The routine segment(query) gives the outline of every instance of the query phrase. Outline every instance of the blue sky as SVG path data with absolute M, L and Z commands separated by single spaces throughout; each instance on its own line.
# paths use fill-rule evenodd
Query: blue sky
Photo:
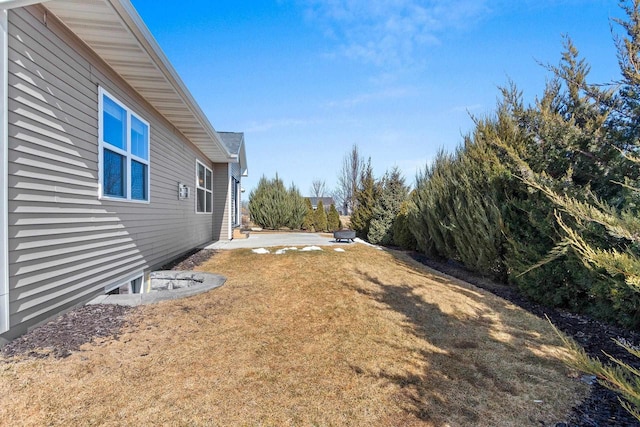
M 610 19 L 624 15 L 615 0 L 368 0 L 185 1 L 169 12 L 155 0 L 131 0 L 145 22 L 217 131 L 245 131 L 250 176 L 242 181 L 248 195 L 263 174 L 271 179 L 277 172 L 287 185 L 293 183 L 307 196 L 314 178 L 324 180 L 331 191 L 335 188 L 342 159 L 355 143 L 365 157 L 370 157 L 376 177 L 397 165 L 411 184 L 420 169 L 442 148 L 453 151 L 473 126 L 470 115 L 485 116 L 494 112 L 500 87 L 512 79 L 530 102 L 541 93 L 550 74 L 539 63 L 557 65 L 562 51 L 562 34 L 569 35 L 592 67 L 591 82 L 610 82 L 619 76 Z

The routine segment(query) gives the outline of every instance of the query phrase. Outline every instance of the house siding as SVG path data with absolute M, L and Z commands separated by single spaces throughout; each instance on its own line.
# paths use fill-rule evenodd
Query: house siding
M 242 180 L 241 179 L 241 175 L 240 164 L 238 163 L 232 163 L 230 164 L 231 170 L 231 176 L 237 180 L 238 181 Z
M 44 9 L 36 6 L 9 11 L 9 70 L 8 224 L 10 331 L 0 336 L 0 341 L 13 338 L 35 325 L 104 291 L 105 286 L 124 280 L 141 271 L 147 271 L 215 238 L 214 215 L 196 215 L 194 198 L 178 200 L 177 182 L 185 183 L 194 190 L 196 159 L 217 171 L 228 171 L 226 163 L 213 165 L 198 149 L 179 133 L 94 54 L 51 16 L 43 23 Z M 100 85 L 150 123 L 150 203 L 99 200 L 98 192 L 98 89 Z M 214 205 L 220 202 L 216 186 L 221 184 L 214 177 Z M 221 193 L 228 194 L 228 184 Z
M 230 164 L 215 163 L 213 169 L 213 185 L 216 190 L 213 195 L 213 226 L 214 240 L 230 240 L 232 237 L 232 233 L 230 211 L 231 207 L 230 198 Z

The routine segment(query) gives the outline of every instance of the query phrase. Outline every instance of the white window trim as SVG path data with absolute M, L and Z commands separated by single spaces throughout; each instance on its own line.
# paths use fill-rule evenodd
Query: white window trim
M 195 189 L 196 187 L 195 195 L 195 210 L 196 214 L 205 214 L 210 215 L 213 211 L 213 170 L 207 166 L 203 163 L 196 159 L 195 178 Z M 205 211 L 198 211 L 198 190 L 201 189 L 211 194 L 211 204 L 210 211 L 206 211 L 206 205 L 205 207 Z M 199 180 L 198 171 L 199 166 L 203 166 L 205 169 L 205 187 L 201 187 L 199 184 Z M 211 190 L 206 188 L 206 171 L 209 171 L 211 174 Z M 206 204 L 206 194 L 205 196 L 205 206 Z
M 145 275 L 144 276 L 144 271 L 140 271 L 124 279 L 120 279 L 113 283 L 104 287 L 104 293 L 106 294 L 115 289 L 127 285 L 130 292 L 130 284 L 132 280 L 142 279 L 141 287 L 140 290 L 140 294 L 145 293 L 145 288 L 146 288 L 144 279 Z
M 8 11 L 0 8 L 0 158 L 0 272 L 0 333 L 7 332 L 10 328 L 10 306 L 9 283 L 8 240 L 8 97 Z
M 99 199 L 103 200 L 120 201 L 124 202 L 148 204 L 151 202 L 151 184 L 150 180 L 151 160 L 151 128 L 150 124 L 117 98 L 103 88 L 99 87 L 98 113 L 99 119 L 99 133 L 98 137 L 99 155 L 98 176 L 99 188 Z M 108 143 L 103 140 L 103 100 L 105 95 L 126 111 L 127 115 L 126 131 L 127 139 L 127 150 L 123 150 Z M 103 194 L 103 157 L 105 148 L 118 154 L 125 156 L 127 164 L 126 189 L 126 197 L 116 197 Z M 132 154 L 130 145 L 131 131 L 131 117 L 134 117 L 148 127 L 147 142 L 148 160 L 142 159 Z M 131 199 L 131 161 L 133 160 L 146 165 L 146 182 L 147 186 L 146 190 L 147 200 Z

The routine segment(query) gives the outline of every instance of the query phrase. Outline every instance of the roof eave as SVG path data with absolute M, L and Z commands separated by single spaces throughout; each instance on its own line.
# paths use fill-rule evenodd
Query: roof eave
M 24 7 L 45 2 L 49 0 L 0 0 L 0 9 L 8 10 L 20 7 Z
M 77 17 L 73 15 L 83 3 L 73 2 L 73 7 L 69 8 L 70 1 L 62 0 L 48 0 L 42 5 L 48 9 L 124 79 L 162 115 L 178 129 L 184 136 L 190 140 L 213 162 L 234 162 L 233 157 L 222 142 L 220 137 L 185 85 L 134 7 L 129 0 L 97 0 L 93 3 L 110 5 L 114 13 L 113 18 L 119 21 L 126 30 L 128 42 L 137 45 L 147 61 L 155 67 L 167 86 L 171 88 L 173 94 L 169 94 L 168 102 L 173 100 L 182 105 L 183 112 L 190 116 L 190 123 L 184 125 L 174 122 L 171 117 L 172 112 L 164 109 L 162 103 L 168 99 L 156 101 L 147 97 L 144 93 L 147 88 L 136 76 L 127 76 L 126 70 L 119 72 L 119 63 L 109 61 L 110 52 L 101 55 L 100 46 L 92 44 L 92 37 L 95 41 L 95 33 L 85 39 L 82 34 L 85 29 L 82 23 L 78 24 Z M 112 40 L 106 32 L 100 41 L 113 43 L 116 48 L 119 41 Z M 189 136 L 193 133 L 194 125 L 196 130 L 194 139 Z M 17 2 L 27 0 L 12 0 Z
M 132 4 L 129 0 L 108 0 L 117 10 L 122 11 L 121 15 L 125 20 L 129 20 L 128 24 L 130 29 L 154 61 L 161 69 L 167 78 L 182 97 L 205 129 L 211 136 L 215 142 L 232 160 L 232 154 L 228 152 L 217 133 L 200 107 L 175 70 L 150 31 Z

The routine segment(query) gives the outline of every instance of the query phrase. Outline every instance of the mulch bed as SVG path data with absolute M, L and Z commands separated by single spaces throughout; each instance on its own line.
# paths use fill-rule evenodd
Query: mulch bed
M 126 324 L 128 315 L 136 308 L 116 305 L 96 304 L 82 306 L 68 312 L 47 323 L 35 328 L 23 335 L 12 341 L 0 349 L 0 354 L 7 358 L 15 356 L 38 358 L 65 358 L 73 352 L 78 351 L 83 344 L 102 338 L 112 338 L 117 339 L 122 327 Z M 215 254 L 215 250 L 198 250 L 190 253 L 162 267 L 162 269 L 172 270 L 190 270 L 206 261 Z
M 560 310 L 542 306 L 532 302 L 520 294 L 516 288 L 479 277 L 458 264 L 431 259 L 421 254 L 411 253 L 412 258 L 436 270 L 473 284 L 490 292 L 542 318 L 546 315 L 557 328 L 577 341 L 591 357 L 597 357 L 604 361 L 608 359 L 602 354 L 602 350 L 632 366 L 640 368 L 639 361 L 615 343 L 614 339 L 623 340 L 632 345 L 639 345 L 640 336 L 638 332 L 607 324 L 583 315 L 579 315 Z M 596 382 L 591 385 L 591 393 L 580 405 L 574 408 L 565 422 L 556 424 L 556 427 L 602 427 L 606 426 L 637 427 L 640 423 L 621 407 L 618 395 Z
M 99 338 L 117 338 L 122 327 L 126 324 L 128 315 L 136 308 L 112 305 L 91 305 L 77 308 L 44 325 L 34 329 L 1 348 L 1 354 L 6 357 L 18 356 L 40 358 L 50 357 L 63 358 L 80 349 L 80 346 Z M 612 340 L 622 338 L 628 342 L 636 344 L 640 343 L 640 336 L 637 332 L 606 324 L 587 317 L 541 306 L 531 302 L 521 295 L 515 288 L 493 282 L 477 276 L 460 266 L 427 258 L 421 254 L 411 253 L 414 259 L 434 269 L 473 284 L 507 300 L 540 317 L 548 316 L 554 325 L 581 344 L 589 355 L 602 358 L 602 350 L 634 366 L 638 366 L 638 362 Z M 639 427 L 640 423 L 632 417 L 620 406 L 617 395 L 596 382 L 591 387 L 591 394 L 579 406 L 575 407 L 565 422 L 557 423 L 555 427 L 602 427 L 606 426 Z M 192 252 L 173 262 L 162 267 L 161 269 L 190 270 L 211 258 L 217 252 L 211 249 Z
M 65 358 L 75 351 L 79 350 L 82 345 L 99 338 L 117 338 L 119 332 L 126 321 L 127 316 L 133 308 L 124 306 L 95 304 L 79 307 L 55 319 L 32 330 L 9 343 L 0 350 L 4 357 L 21 356 L 36 358 Z
M 160 270 L 191 270 L 205 262 L 215 255 L 217 251 L 212 249 L 202 249 L 190 252 L 183 256 L 163 266 Z

